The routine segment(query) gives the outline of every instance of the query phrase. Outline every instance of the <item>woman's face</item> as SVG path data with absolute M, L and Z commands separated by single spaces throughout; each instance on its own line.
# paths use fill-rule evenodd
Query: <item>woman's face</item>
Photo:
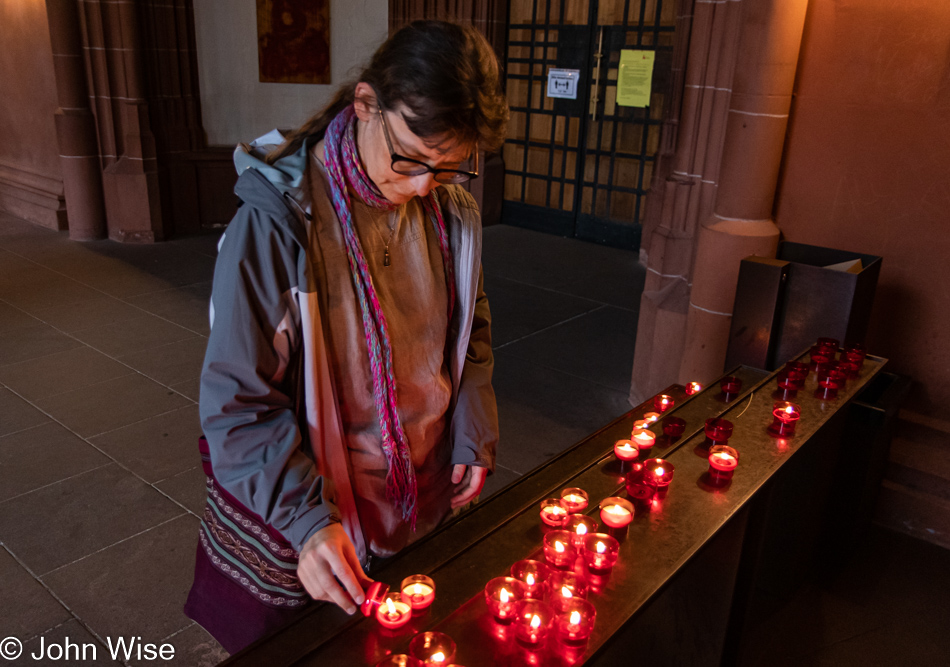
M 357 128 L 357 146 L 361 161 L 369 177 L 385 197 L 396 204 L 404 204 L 416 196 L 425 197 L 438 185 L 432 173 L 411 176 L 395 173 L 391 167 L 391 156 L 384 132 L 384 128 L 375 104 L 371 106 L 365 100 L 376 100 L 372 90 L 366 83 L 358 83 L 356 91 L 357 101 L 355 106 L 359 122 Z M 471 156 L 472 147 L 458 145 L 448 139 L 440 143 L 424 140 L 412 132 L 407 125 L 403 115 L 411 117 L 411 113 L 404 105 L 400 104 L 383 112 L 393 150 L 403 156 L 424 162 L 434 168 L 456 169 Z

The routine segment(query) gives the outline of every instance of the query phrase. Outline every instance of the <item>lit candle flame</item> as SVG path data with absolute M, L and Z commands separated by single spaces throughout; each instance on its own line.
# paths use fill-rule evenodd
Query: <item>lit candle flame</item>
M 445 655 L 442 651 L 438 651 L 430 656 L 429 662 L 442 663 L 445 659 Z
M 505 603 L 509 601 L 510 595 L 510 594 L 506 589 L 502 588 L 500 591 L 499 596 L 501 602 Z
M 629 514 L 629 511 L 622 507 L 618 505 L 609 505 L 604 508 L 605 512 L 616 515 L 620 515 Z
M 790 405 L 788 406 L 786 406 L 785 411 L 788 415 L 792 415 L 794 412 L 794 410 L 792 406 Z
M 577 611 L 572 611 L 570 616 L 569 623 L 573 625 L 578 625 L 581 620 L 581 614 Z
M 529 585 L 534 585 L 535 581 L 535 579 L 534 574 L 530 573 L 529 572 L 526 576 L 526 583 Z
M 570 494 L 566 496 L 563 499 L 571 503 L 582 503 L 585 499 L 581 496 L 577 494 Z
M 395 615 L 397 610 L 391 598 L 386 598 L 386 602 L 389 615 Z
M 559 542 L 560 541 L 555 541 L 554 543 L 554 547 L 557 552 L 562 553 L 565 551 L 565 547 L 564 547 L 563 543 Z
M 692 392 L 692 393 L 696 393 L 702 390 L 702 386 L 700 383 L 696 382 L 691 382 L 690 384 L 690 388 Z
M 533 615 L 532 619 L 530 623 L 530 627 L 533 629 L 536 629 L 540 627 L 541 623 L 541 618 L 537 615 Z
M 576 534 L 586 534 L 587 530 L 587 526 L 585 524 L 581 523 L 577 525 L 576 530 Z
M 655 471 L 656 476 L 661 476 L 665 474 L 665 471 L 663 467 L 657 467 Z
M 572 598 L 573 594 L 571 590 L 566 586 L 562 586 L 561 593 L 563 598 Z
M 597 552 L 600 553 L 604 553 L 606 550 L 606 546 L 603 542 L 599 541 L 598 541 L 595 546 Z

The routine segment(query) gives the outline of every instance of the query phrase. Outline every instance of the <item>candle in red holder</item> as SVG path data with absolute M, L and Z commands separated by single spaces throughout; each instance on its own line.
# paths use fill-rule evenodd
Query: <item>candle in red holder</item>
M 686 422 L 684 419 L 678 417 L 670 416 L 665 419 L 663 425 L 663 431 L 666 436 L 673 437 L 679 437 L 685 432 Z
M 559 528 L 565 524 L 569 515 L 568 511 L 563 506 L 560 499 L 551 498 L 545 500 L 541 503 L 540 516 L 543 523 L 552 527 Z
M 556 568 L 560 569 L 572 567 L 576 558 L 576 553 L 573 544 L 573 537 L 571 533 L 565 530 L 556 530 L 548 533 L 544 536 L 543 543 L 543 550 L 546 562 Z
M 638 501 L 646 501 L 652 499 L 656 492 L 657 488 L 652 476 L 646 474 L 642 463 L 635 463 L 625 477 L 626 491 L 631 498 Z
M 376 617 L 379 623 L 388 629 L 395 630 L 400 628 L 407 624 L 412 616 L 412 608 L 410 604 L 402 600 L 400 594 L 394 593 L 387 596 L 383 604 L 379 605 L 376 611 Z
M 523 582 L 526 588 L 526 597 L 535 598 L 539 599 L 543 597 L 545 586 L 550 570 L 543 562 L 529 559 L 525 559 L 517 562 L 511 567 L 511 577 Z
M 842 359 L 835 364 L 835 369 L 841 372 L 847 379 L 856 379 L 859 374 L 859 367 L 857 363 L 846 359 Z
M 658 490 L 662 490 L 669 486 L 672 479 L 675 468 L 672 464 L 665 460 L 660 458 L 655 458 L 644 461 L 644 469 L 648 475 L 652 475 Z
M 390 586 L 381 581 L 374 581 L 366 591 L 364 601 L 360 606 L 360 610 L 363 615 L 368 618 L 375 614 L 380 605 L 384 604 L 385 599 L 389 594 Z
M 799 386 L 799 382 L 797 378 L 790 375 L 784 371 L 776 375 L 777 385 L 783 399 L 791 398 L 796 396 Z
M 594 605 L 585 599 L 576 599 L 565 605 L 555 621 L 556 635 L 559 641 L 570 646 L 576 646 L 584 644 L 592 633 L 596 616 L 596 611 Z
M 649 412 L 644 414 L 643 421 L 647 422 L 647 427 L 655 423 L 659 420 L 661 415 L 657 412 Z
M 810 369 L 816 372 L 820 372 L 826 369 L 831 360 L 831 356 L 824 348 L 813 347 L 810 352 Z
M 456 643 L 447 635 L 440 632 L 425 632 L 417 634 L 409 643 L 409 654 L 428 665 L 448 665 L 454 660 L 456 649 Z
M 709 472 L 709 476 L 715 481 L 725 481 L 731 479 L 738 463 L 739 456 L 737 451 L 733 448 L 726 445 L 715 445 L 710 448 L 708 460 L 710 465 Z
M 819 388 L 815 393 L 816 397 L 825 400 L 831 400 L 836 398 L 839 390 L 844 386 L 845 380 L 844 375 L 838 370 L 831 369 L 820 373 L 818 382 Z
M 596 533 L 587 536 L 584 541 L 583 556 L 588 569 L 594 572 L 602 573 L 610 570 L 619 558 L 619 542 L 611 536 L 604 533 Z
M 862 367 L 867 354 L 864 346 L 859 343 L 850 343 L 845 345 L 844 349 L 841 356 L 842 359 L 856 363 L 859 369 Z
M 768 430 L 771 434 L 782 437 L 790 437 L 794 435 L 796 426 L 801 414 L 801 410 L 798 405 L 788 402 L 777 402 L 774 403 L 772 412 L 774 419 Z
M 817 338 L 816 346 L 826 351 L 831 356 L 835 356 L 838 352 L 840 345 L 839 340 L 827 337 Z
M 485 588 L 486 603 L 495 620 L 501 623 L 508 623 L 513 619 L 515 603 L 525 598 L 527 593 L 527 588 L 523 581 L 510 577 L 497 577 L 488 582 Z
M 741 391 L 742 385 L 742 380 L 734 376 L 727 376 L 721 380 L 720 385 L 721 390 L 728 396 L 737 394 Z
M 804 388 L 804 385 L 808 375 L 809 369 L 808 365 L 802 362 L 790 361 L 785 364 L 784 372 L 788 377 L 794 381 L 796 390 L 800 390 Z
M 668 395 L 662 394 L 654 397 L 653 404 L 655 410 L 661 413 L 673 407 L 675 402 L 673 398 Z
M 376 663 L 375 667 L 421 667 L 425 664 L 416 658 L 413 657 L 406 654 L 394 654 L 396 655 L 391 655 Z
M 587 585 L 585 579 L 580 575 L 572 571 L 565 572 L 556 572 L 549 578 L 547 586 L 549 593 L 548 601 L 556 610 L 560 610 L 565 602 L 577 598 L 587 598 Z
M 543 645 L 555 616 L 554 610 L 547 604 L 539 600 L 527 599 L 521 601 L 516 605 L 515 634 L 517 640 L 524 645 L 533 648 Z
M 734 429 L 734 425 L 731 421 L 721 418 L 709 418 L 705 421 L 704 430 L 707 439 L 713 444 L 725 444 L 731 437 Z
M 425 575 L 417 574 L 404 578 L 401 584 L 400 588 L 403 600 L 409 602 L 413 610 L 421 610 L 426 608 L 432 604 L 435 596 L 435 583 L 431 578 Z
M 634 514 L 634 506 L 628 501 L 619 497 L 609 497 L 600 502 L 600 513 L 601 521 L 606 525 L 612 528 L 622 528 L 626 526 L 633 520 Z
M 637 447 L 640 452 L 648 452 L 654 445 L 657 437 L 653 431 L 644 429 L 642 430 L 634 431 L 631 437 L 631 439 Z
M 620 460 L 625 462 L 629 461 L 633 461 L 637 459 L 639 455 L 639 449 L 633 441 L 626 439 L 616 441 L 614 448 L 614 452 L 616 457 Z
M 580 549 L 587 535 L 596 531 L 597 525 L 596 521 L 591 517 L 581 514 L 576 514 L 571 516 L 564 529 L 571 533 L 573 537 L 573 543 L 576 549 Z
M 565 510 L 570 514 L 580 512 L 587 508 L 589 500 L 587 492 L 579 488 L 565 488 L 561 492 L 561 503 Z
M 690 382 L 685 388 L 685 393 L 690 396 L 699 393 L 702 389 L 702 385 L 697 382 Z

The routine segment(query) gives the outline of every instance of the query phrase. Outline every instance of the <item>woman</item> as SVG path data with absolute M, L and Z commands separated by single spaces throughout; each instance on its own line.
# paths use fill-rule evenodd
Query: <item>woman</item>
M 490 317 L 480 275 L 481 226 L 473 199 L 458 184 L 477 175 L 479 151 L 494 151 L 503 143 L 508 110 L 500 91 L 497 62 L 487 42 L 474 29 L 428 20 L 403 28 L 380 47 L 355 85 L 344 86 L 330 105 L 275 147 L 282 137 L 269 135 L 234 152 L 239 177 L 235 192 L 243 202 L 219 246 L 211 304 L 212 325 L 202 376 L 200 406 L 209 497 L 201 524 L 194 582 L 185 610 L 233 653 L 291 618 L 312 599 L 332 601 L 351 614 L 362 602 L 370 559 L 394 554 L 476 497 L 494 463 L 498 419 L 491 381 Z

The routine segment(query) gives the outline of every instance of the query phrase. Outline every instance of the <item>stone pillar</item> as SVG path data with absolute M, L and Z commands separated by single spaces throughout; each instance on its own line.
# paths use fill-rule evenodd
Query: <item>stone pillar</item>
M 808 0 L 744 0 L 738 58 L 734 78 L 714 213 L 703 224 L 697 240 L 697 250 L 692 272 L 693 285 L 687 321 L 686 342 L 679 373 L 679 381 L 695 380 L 705 383 L 720 375 L 723 370 L 740 261 L 748 255 L 774 256 L 780 233 L 772 218 L 772 213 Z
M 106 230 L 106 221 L 98 143 L 94 116 L 90 110 L 85 67 L 82 55 L 82 40 L 76 0 L 47 0 L 46 4 L 59 106 L 54 117 L 63 175 L 70 238 L 81 241 L 104 238 Z

